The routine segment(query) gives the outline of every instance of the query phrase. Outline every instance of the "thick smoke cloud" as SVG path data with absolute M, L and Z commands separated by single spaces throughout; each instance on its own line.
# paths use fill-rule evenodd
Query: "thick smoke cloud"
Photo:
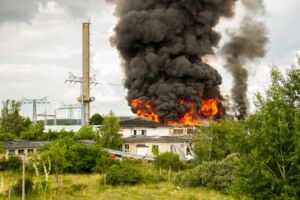
M 248 112 L 248 100 L 247 96 L 248 82 L 248 73 L 247 66 L 251 62 L 260 58 L 264 57 L 266 53 L 266 45 L 268 41 L 267 33 L 265 24 L 257 19 L 265 13 L 264 5 L 262 0 L 243 0 L 242 3 L 246 10 L 245 16 L 242 20 L 239 29 L 229 32 L 229 41 L 224 45 L 222 49 L 222 53 L 226 58 L 226 63 L 224 67 L 232 74 L 234 82 L 233 87 L 231 92 L 239 118 L 243 119 L 247 116 Z
M 118 49 L 124 61 L 125 73 L 126 75 L 125 86 L 128 90 L 128 94 L 127 99 L 130 106 L 133 99 L 142 99 L 146 105 L 148 100 L 157 113 L 161 122 L 176 121 L 180 115 L 187 112 L 190 108 L 190 104 L 179 104 L 177 99 L 183 99 L 187 101 L 195 102 L 199 108 L 201 104 L 201 98 L 220 97 L 219 86 L 222 82 L 222 78 L 216 70 L 202 61 L 201 57 L 214 52 L 213 48 L 218 46 L 220 38 L 220 34 L 213 29 L 219 21 L 220 17 L 229 17 L 233 16 L 235 0 L 149 0 L 143 1 L 139 0 L 109 0 L 116 4 L 115 16 L 119 17 L 119 22 L 115 28 L 115 35 L 111 38 L 112 42 Z

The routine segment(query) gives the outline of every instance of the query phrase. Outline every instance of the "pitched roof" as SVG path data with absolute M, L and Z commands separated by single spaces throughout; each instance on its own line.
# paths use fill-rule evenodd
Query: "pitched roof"
M 125 120 L 120 122 L 120 127 L 123 128 L 139 127 L 154 128 L 161 127 L 165 127 L 167 126 L 156 122 L 141 118 L 135 118 L 133 119 Z
M 3 147 L 6 149 L 12 149 L 29 148 L 34 148 L 39 149 L 43 147 L 46 143 L 50 143 L 48 142 L 32 141 L 5 141 L 7 142 L 3 142 Z
M 148 142 L 163 143 L 176 143 L 191 142 L 192 140 L 192 135 L 187 135 L 185 136 L 159 136 L 154 137 L 146 136 L 135 136 L 124 138 L 123 139 L 124 143 L 144 143 Z

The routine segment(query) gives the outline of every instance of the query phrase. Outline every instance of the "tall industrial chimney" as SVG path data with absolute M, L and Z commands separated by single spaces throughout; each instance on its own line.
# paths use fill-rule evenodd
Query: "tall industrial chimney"
M 87 124 L 89 123 L 90 111 L 90 104 L 91 100 L 90 93 L 90 24 L 91 23 L 87 22 L 82 24 L 83 29 L 82 50 L 83 57 L 82 58 L 82 65 L 83 63 L 82 72 L 82 95 L 81 99 L 82 103 L 83 119 L 83 123 L 81 124 Z

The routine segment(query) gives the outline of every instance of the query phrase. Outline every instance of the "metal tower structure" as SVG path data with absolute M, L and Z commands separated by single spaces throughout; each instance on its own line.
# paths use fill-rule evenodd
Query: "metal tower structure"
M 33 105 L 32 118 L 33 123 L 36 123 L 37 121 L 37 105 L 40 104 L 47 104 L 51 103 L 47 100 L 47 97 L 46 97 L 39 99 L 29 99 L 22 97 L 21 103 L 24 104 L 31 104 Z
M 81 120 L 82 125 L 88 124 L 89 123 L 90 113 L 90 103 L 95 100 L 94 99 L 93 97 L 90 97 L 90 88 L 92 84 L 98 85 L 97 84 L 95 76 L 91 77 L 90 76 L 90 22 L 86 22 L 82 24 L 82 76 L 80 77 L 75 76 L 71 73 L 70 72 L 69 79 L 65 81 L 67 82 L 65 83 L 80 83 L 80 95 L 77 99 L 81 104 L 82 119 Z
M 47 126 L 47 123 L 48 117 L 52 117 L 54 120 L 54 121 L 53 125 L 57 125 L 56 114 L 55 112 L 53 115 L 49 114 L 44 113 L 46 114 L 37 114 L 38 117 L 44 117 L 44 125 Z
M 80 104 L 66 104 L 62 103 L 60 108 L 57 109 L 60 110 L 67 110 L 68 112 L 68 117 L 70 121 L 73 119 L 74 119 L 74 110 L 79 109 L 79 110 L 83 108 L 82 107 Z

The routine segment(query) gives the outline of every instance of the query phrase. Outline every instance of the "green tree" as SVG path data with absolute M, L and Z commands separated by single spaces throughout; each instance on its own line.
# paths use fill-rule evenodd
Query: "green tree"
M 25 119 L 19 114 L 21 106 L 21 103 L 15 100 L 7 100 L 3 102 L 3 107 L 1 113 L 1 119 L 0 123 L 2 128 L 2 131 L 6 133 L 10 133 L 16 135 L 16 136 L 20 136 L 21 132 L 25 130 L 29 125 L 28 120 Z
M 83 126 L 82 126 L 75 136 L 75 139 L 82 140 L 88 140 L 97 139 L 97 135 L 95 131 L 94 131 L 92 126 L 85 125 Z
M 44 122 L 39 122 L 36 124 L 30 124 L 29 128 L 26 130 L 22 132 L 21 131 L 21 136 L 19 137 L 23 140 L 31 141 L 35 140 L 39 140 L 43 137 L 44 131 Z
M 99 114 L 97 113 L 93 115 L 90 119 L 90 120 L 89 124 L 92 125 L 101 125 L 103 121 L 103 117 Z
M 120 126 L 119 123 L 119 119 L 115 116 L 113 112 L 110 112 L 108 116 L 105 116 L 101 127 L 100 130 L 100 137 L 99 142 L 103 147 L 115 149 L 119 149 L 122 144 L 122 137 L 120 133 L 119 135 L 119 130 Z
M 215 122 L 211 121 L 209 126 L 205 127 L 206 126 L 199 127 L 198 133 L 194 135 L 193 140 L 193 148 L 196 155 L 197 156 L 196 160 L 199 164 L 205 161 L 220 160 L 224 159 L 230 154 L 238 151 L 240 146 L 244 146 L 246 139 L 247 134 L 243 122 L 238 121 L 234 121 L 230 119 L 226 119 L 221 122 Z
M 52 170 L 56 175 L 57 178 L 59 174 L 65 172 L 65 171 L 71 164 L 67 157 L 68 150 L 70 146 L 74 143 L 73 139 L 72 139 L 68 137 L 64 137 L 66 138 L 58 139 L 55 143 L 48 145 L 47 145 L 42 149 L 44 150 L 40 153 L 40 157 L 42 162 L 44 166 L 48 166 L 47 168 Z
M 299 98 L 299 83 L 300 71 L 296 69 L 291 69 L 288 73 L 286 79 L 275 67 L 272 71 L 272 86 L 267 90 L 265 99 L 258 93 L 256 105 L 257 112 L 247 120 L 246 127 L 249 132 L 248 143 L 241 151 L 241 162 L 237 171 L 235 183 L 233 188 L 239 193 L 249 196 L 254 199 L 297 199 L 300 195 L 300 170 L 299 166 L 300 160 L 300 121 Z

